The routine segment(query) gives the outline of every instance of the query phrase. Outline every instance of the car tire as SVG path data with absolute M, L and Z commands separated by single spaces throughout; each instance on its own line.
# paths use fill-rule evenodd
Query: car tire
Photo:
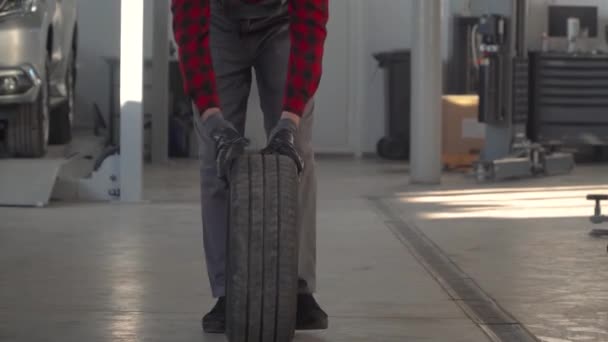
M 60 145 L 69 143 L 72 139 L 72 131 L 74 115 L 76 70 L 75 55 L 74 51 L 71 51 L 66 77 L 67 99 L 58 107 L 51 111 L 49 144 Z
M 296 167 L 291 159 L 282 156 L 253 154 L 244 156 L 237 161 L 232 171 L 230 194 L 230 211 L 227 244 L 227 271 L 226 278 L 227 310 L 227 337 L 230 342 L 290 342 L 295 334 L 298 280 L 297 190 L 298 186 L 298 177 Z
M 49 120 L 50 103 L 49 96 L 49 68 L 50 60 L 47 58 L 45 66 L 45 72 L 38 96 L 33 103 L 18 105 L 16 112 L 9 118 L 6 136 L 6 146 L 8 154 L 13 157 L 36 158 L 42 157 L 46 154 L 48 146 L 50 125 Z

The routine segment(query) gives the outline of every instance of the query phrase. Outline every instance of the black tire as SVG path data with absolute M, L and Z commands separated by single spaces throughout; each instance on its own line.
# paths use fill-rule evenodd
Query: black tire
M 13 157 L 36 158 L 42 157 L 47 153 L 49 134 L 49 109 L 50 105 L 49 98 L 49 60 L 47 59 L 44 78 L 37 98 L 33 103 L 20 105 L 18 106 L 16 111 L 9 119 L 6 134 L 6 146 L 8 154 Z
M 296 167 L 292 160 L 286 157 L 254 154 L 244 156 L 236 162 L 232 172 L 230 195 L 230 220 L 227 243 L 227 337 L 230 342 L 288 342 L 292 340 L 295 332 L 298 277 L 298 237 L 296 224 L 298 179 Z
M 72 131 L 75 103 L 75 91 L 76 73 L 75 54 L 72 50 L 70 54 L 68 68 L 66 75 L 67 98 L 65 102 L 53 109 L 51 113 L 50 128 L 49 143 L 55 145 L 68 144 L 72 139 Z

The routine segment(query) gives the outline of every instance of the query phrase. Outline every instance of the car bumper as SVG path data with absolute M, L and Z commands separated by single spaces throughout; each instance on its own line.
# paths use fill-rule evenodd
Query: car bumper
M 31 14 L 12 18 L 0 19 L 0 46 L 4 46 L 0 51 L 0 105 L 30 103 L 36 100 L 42 83 L 41 72 L 45 66 L 44 56 L 46 42 L 42 41 L 46 34 L 41 32 L 42 18 L 38 15 Z M 15 79 L 24 83 L 18 85 L 18 92 L 7 91 L 9 86 L 4 82 L 14 83 Z M 12 82 L 6 79 L 13 78 Z

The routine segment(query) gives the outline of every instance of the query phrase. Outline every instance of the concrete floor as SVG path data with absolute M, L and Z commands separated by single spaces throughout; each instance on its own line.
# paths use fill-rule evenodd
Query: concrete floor
M 608 276 L 606 242 L 587 238 L 587 217 L 592 208 L 583 198 L 600 187 L 608 193 L 608 167 L 580 168 L 572 176 L 480 186 L 460 175 L 446 175 L 442 187 L 408 187 L 407 169 L 400 164 L 332 159 L 319 161 L 319 300 L 330 314 L 330 331 L 298 334 L 295 341 L 400 341 L 489 341 L 484 335 L 385 224 L 386 219 L 371 206 L 367 196 L 378 196 L 396 215 L 415 225 L 494 298 L 545 342 L 608 341 Z M 146 197 L 150 202 L 133 205 L 56 203 L 44 209 L 0 208 L 0 342 L 61 341 L 225 341 L 225 337 L 202 334 L 199 319 L 212 303 L 204 269 L 198 200 L 197 163 L 189 161 L 173 161 L 168 165 L 146 169 Z
M 68 341 L 224 341 L 224 336 L 207 336 L 201 332 L 200 319 L 213 303 L 204 270 L 198 198 L 197 166 L 195 162 L 175 161 L 164 167 L 148 168 L 146 175 L 147 203 L 134 205 L 57 203 L 45 209 L 0 208 L 0 342 Z M 364 196 L 376 193 L 390 194 L 395 185 L 404 184 L 406 170 L 398 166 L 343 160 L 324 160 L 320 162 L 319 225 L 319 300 L 331 316 L 331 329 L 325 332 L 298 334 L 296 341 L 366 341 L 487 341 L 486 337 L 463 313 L 391 233 Z
M 501 305 L 525 325 L 542 341 L 550 342 L 585 341 L 608 341 L 608 255 L 606 251 L 607 239 L 594 239 L 587 234 L 594 227 L 587 218 L 593 214 L 593 203 L 585 200 L 588 193 L 608 193 L 608 166 L 581 166 L 572 175 L 481 186 L 459 179 L 452 179 L 438 187 L 402 191 L 385 201 L 404 219 L 416 226 L 450 256 L 452 260 L 470 276 Z

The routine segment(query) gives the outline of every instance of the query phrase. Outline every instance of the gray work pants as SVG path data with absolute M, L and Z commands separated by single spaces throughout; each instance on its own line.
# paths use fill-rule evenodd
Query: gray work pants
M 270 132 L 281 117 L 290 49 L 289 26 L 285 21 L 253 32 L 244 31 L 242 23 L 227 18 L 213 9 L 211 24 L 210 39 L 213 62 L 222 111 L 225 118 L 244 135 L 248 99 L 252 80 L 252 71 L 255 70 L 266 134 Z M 205 253 L 209 277 L 214 298 L 225 296 L 226 239 L 228 204 L 228 192 L 225 183 L 217 178 L 215 159 L 215 147 L 213 142 L 205 133 L 197 111 L 195 111 L 195 122 L 199 138 L 199 156 L 201 163 L 201 196 Z M 299 259 L 300 293 L 313 293 L 316 287 L 316 181 L 314 155 L 312 150 L 313 102 L 311 101 L 302 117 L 297 135 L 296 146 L 305 163 L 299 190 Z

